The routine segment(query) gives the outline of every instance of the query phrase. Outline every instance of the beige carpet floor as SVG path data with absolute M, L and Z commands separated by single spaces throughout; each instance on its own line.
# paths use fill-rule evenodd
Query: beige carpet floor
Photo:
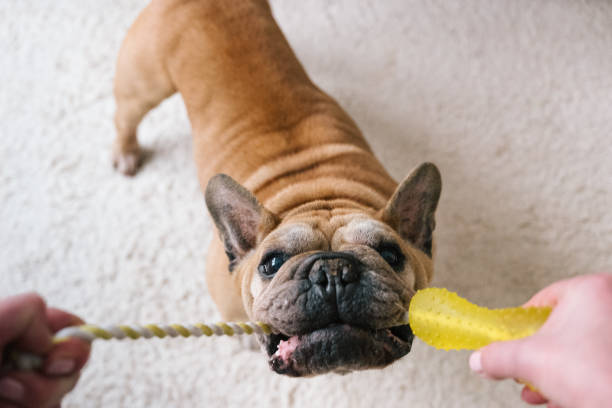
M 447 287 L 482 305 L 495 307 L 520 305 L 541 287 L 560 278 L 612 268 L 612 3 L 604 1 L 491 1 L 487 0 L 383 1 L 274 0 L 272 5 L 281 27 L 315 81 L 338 99 L 360 126 L 391 173 L 399 179 L 420 161 L 431 160 L 439 165 L 445 182 L 438 215 L 438 250 L 434 285 Z M 154 155 L 137 177 L 128 180 L 112 171 L 110 164 L 113 104 L 111 90 L 115 59 L 121 39 L 145 0 L 4 0 L 0 8 L 0 297 L 35 289 L 53 304 L 76 312 L 89 321 L 103 323 L 214 320 L 218 317 L 204 283 L 204 257 L 212 230 L 192 164 L 189 126 L 181 99 L 175 96 L 148 116 L 141 127 L 141 141 Z M 247 350 L 232 338 L 97 343 L 79 385 L 67 398 L 64 407 L 374 407 L 520 407 L 519 386 L 511 381 L 491 383 L 470 374 L 467 364 L 468 352 L 440 352 L 416 341 L 411 354 L 385 370 L 295 380 L 272 374 L 262 356 Z

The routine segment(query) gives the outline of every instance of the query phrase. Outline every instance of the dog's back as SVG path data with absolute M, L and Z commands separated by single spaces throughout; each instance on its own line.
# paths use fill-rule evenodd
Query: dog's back
M 372 204 L 381 205 L 393 191 L 395 183 L 372 155 L 369 147 L 354 123 L 336 102 L 313 84 L 298 61 L 273 18 L 267 2 L 259 0 L 222 2 L 209 0 L 154 0 L 140 15 L 130 29 L 120 51 L 115 82 L 117 140 L 115 146 L 115 165 L 126 174 L 133 174 L 138 167 L 139 150 L 136 134 L 137 125 L 146 113 L 176 91 L 180 92 L 184 100 L 193 130 L 194 152 L 200 182 L 203 189 L 214 174 L 221 172 L 228 174 L 251 190 L 264 202 L 276 195 L 275 202 L 268 205 L 281 213 L 300 203 L 284 201 L 278 192 L 284 188 L 319 190 L 325 196 L 351 191 L 354 187 L 343 189 L 342 185 L 353 179 L 355 174 L 366 174 L 358 182 L 372 192 Z M 296 160 L 282 161 L 288 155 L 298 155 Z M 355 165 L 363 171 L 354 173 Z

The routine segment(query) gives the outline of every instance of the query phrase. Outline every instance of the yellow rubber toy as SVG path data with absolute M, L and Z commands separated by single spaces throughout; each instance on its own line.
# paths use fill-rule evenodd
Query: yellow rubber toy
M 545 307 L 490 309 L 478 306 L 443 288 L 429 288 L 417 291 L 411 301 L 409 309 L 409 324 L 414 334 L 428 345 L 444 350 L 477 349 L 496 341 L 514 340 L 532 335 L 543 325 L 551 312 L 551 308 Z

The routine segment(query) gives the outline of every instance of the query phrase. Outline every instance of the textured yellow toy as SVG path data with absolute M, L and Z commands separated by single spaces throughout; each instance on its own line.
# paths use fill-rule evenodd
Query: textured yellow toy
M 496 341 L 514 340 L 532 335 L 543 325 L 551 312 L 551 308 L 545 307 L 490 309 L 478 306 L 460 297 L 455 293 L 442 288 L 429 288 L 417 291 L 411 302 L 409 308 L 409 324 L 414 334 L 428 345 L 444 350 L 477 349 Z

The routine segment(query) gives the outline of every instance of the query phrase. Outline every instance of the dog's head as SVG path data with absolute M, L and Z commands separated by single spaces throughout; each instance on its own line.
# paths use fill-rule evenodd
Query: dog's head
M 413 335 L 408 325 L 396 326 L 404 321 L 410 300 L 417 289 L 427 286 L 432 274 L 432 234 L 435 225 L 434 214 L 440 194 L 441 180 L 437 167 L 427 162 L 414 170 L 399 186 L 384 208 L 370 211 L 356 206 L 335 205 L 322 201 L 316 201 L 282 217 L 275 215 L 262 206 L 252 194 L 228 176 L 218 175 L 211 179 L 206 191 L 206 202 L 224 243 L 230 263 L 230 273 L 240 275 L 244 307 L 252 320 L 267 323 L 280 333 L 260 336 L 260 341 L 268 356 L 271 367 L 275 372 L 295 376 L 315 375 L 331 371 L 340 372 L 386 366 L 410 351 Z

